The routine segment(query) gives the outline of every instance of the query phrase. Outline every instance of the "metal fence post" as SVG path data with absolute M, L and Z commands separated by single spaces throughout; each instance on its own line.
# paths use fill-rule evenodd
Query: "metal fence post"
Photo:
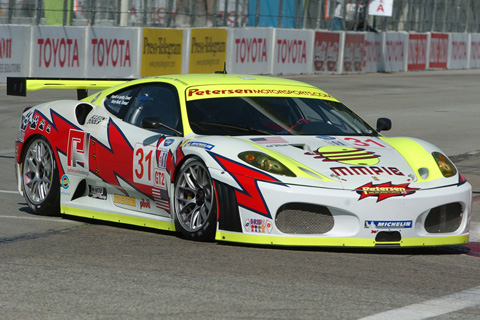
M 283 0 L 279 0 L 279 9 L 277 25 L 278 28 L 281 28 L 282 24 L 282 16 L 283 4 Z
M 35 23 L 36 25 L 40 25 L 41 18 L 41 14 L 43 9 L 43 1 L 41 0 L 37 0 L 37 3 L 35 17 Z
M 260 7 L 260 1 L 262 0 L 256 0 L 256 8 L 255 23 L 255 27 L 258 27 L 259 23 Z

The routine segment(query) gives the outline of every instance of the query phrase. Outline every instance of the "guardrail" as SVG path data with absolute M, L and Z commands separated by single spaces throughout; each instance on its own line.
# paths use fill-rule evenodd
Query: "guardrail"
M 208 73 L 223 70 L 225 65 L 228 73 L 261 74 L 329 74 L 380 72 L 402 72 L 411 70 L 480 68 L 480 34 L 457 33 L 357 32 L 340 32 L 270 28 L 195 28 L 173 29 L 149 28 L 25 26 L 11 25 L 0 25 L 0 82 L 5 82 L 7 76 L 86 78 L 135 78 L 147 76 L 182 73 Z

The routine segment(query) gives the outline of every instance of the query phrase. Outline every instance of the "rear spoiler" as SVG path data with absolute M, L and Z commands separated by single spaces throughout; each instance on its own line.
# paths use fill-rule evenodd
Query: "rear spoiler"
M 22 96 L 26 96 L 28 91 L 32 91 L 44 89 L 77 89 L 77 96 L 78 100 L 82 100 L 88 96 L 88 89 L 106 89 L 125 82 L 133 80 L 133 78 L 127 79 L 110 79 L 100 78 L 92 79 L 70 78 L 40 78 L 18 77 L 7 77 L 7 95 Z

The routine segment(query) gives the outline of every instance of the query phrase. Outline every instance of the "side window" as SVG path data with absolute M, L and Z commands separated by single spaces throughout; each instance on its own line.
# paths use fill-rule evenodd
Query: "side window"
M 169 86 L 154 84 L 151 84 L 140 87 L 138 92 L 135 96 L 134 100 L 129 106 L 124 118 L 124 121 L 136 126 L 142 127 L 142 122 L 144 118 L 153 118 L 161 123 L 178 131 L 182 131 L 180 118 L 179 103 L 175 89 Z M 160 133 L 171 135 L 174 133 L 166 127 L 160 127 L 156 129 L 148 129 Z
M 115 93 L 111 95 L 105 100 L 104 105 L 109 112 L 114 115 L 118 117 L 123 119 L 124 116 L 129 106 L 133 100 L 133 97 L 138 89 L 139 88 L 129 88 L 126 90 L 120 91 Z

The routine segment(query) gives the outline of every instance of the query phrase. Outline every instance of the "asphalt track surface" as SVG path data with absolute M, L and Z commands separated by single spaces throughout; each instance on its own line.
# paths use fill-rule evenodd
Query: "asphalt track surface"
M 5 97 L 5 88 L 0 86 L 0 319 L 428 319 L 480 319 L 480 70 L 416 72 L 388 74 L 300 76 L 291 77 L 319 86 L 348 105 L 373 125 L 379 116 L 392 118 L 394 128 L 384 135 L 418 137 L 436 144 L 451 157 L 473 186 L 474 194 L 471 243 L 467 245 L 428 249 L 380 250 L 301 248 L 273 248 L 187 241 L 174 234 L 102 223 L 33 215 L 20 195 L 15 192 L 14 159 L 14 143 L 23 107 L 48 100 L 75 97 L 74 91 L 46 91 L 30 93 L 27 98 Z

